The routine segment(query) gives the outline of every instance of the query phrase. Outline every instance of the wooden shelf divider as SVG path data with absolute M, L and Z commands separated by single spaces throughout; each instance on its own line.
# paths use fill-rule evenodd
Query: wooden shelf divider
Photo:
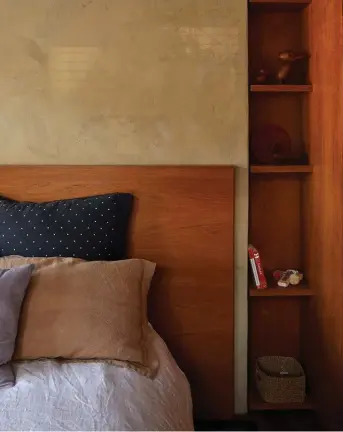
M 310 84 L 299 85 L 277 84 L 266 84 L 262 85 L 258 84 L 252 84 L 254 85 L 250 85 L 250 91 L 253 92 L 276 93 L 305 93 L 312 92 L 312 85 Z
M 295 173 L 293 174 L 312 173 L 313 171 L 313 165 L 250 165 L 250 172 L 254 174 L 290 174 Z
M 306 297 L 315 295 L 314 291 L 304 284 L 300 284 L 302 285 L 292 287 L 282 288 L 275 286 L 270 288 L 264 289 L 258 289 L 251 287 L 249 289 L 249 296 L 252 297 L 299 297 L 303 296 Z
M 309 5 L 311 2 L 311 0 L 249 0 L 249 3 L 256 4 L 304 4 Z
M 272 410 L 276 411 L 291 410 L 313 410 L 313 406 L 311 400 L 309 396 L 307 396 L 304 403 L 288 403 L 278 404 L 268 403 L 262 400 L 257 390 L 256 390 L 252 384 L 252 389 L 249 394 L 249 411 L 261 411 Z
M 292 10 L 290 11 L 297 10 L 301 10 L 305 8 L 311 4 L 311 0 L 249 0 L 249 4 L 253 9 L 257 10 L 278 11 L 286 10 L 284 11 Z

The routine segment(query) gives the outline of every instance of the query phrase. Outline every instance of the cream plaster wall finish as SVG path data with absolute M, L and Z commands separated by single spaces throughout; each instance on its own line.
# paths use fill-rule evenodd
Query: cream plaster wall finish
M 0 164 L 230 164 L 238 166 L 236 218 L 236 333 L 236 399 L 238 412 L 245 409 L 246 367 L 246 273 L 247 215 L 247 155 L 246 2 L 241 0 L 0 0 L 0 139 L 1 145 Z
M 0 142 L 5 143 L 1 152 L 1 163 L 83 164 L 94 163 L 146 164 L 157 163 L 185 164 L 246 164 L 246 151 L 241 151 L 246 139 L 245 121 L 246 115 L 246 101 L 241 89 L 245 80 L 245 50 L 244 19 L 239 0 L 0 0 L 0 93 L 2 97 L 0 124 Z

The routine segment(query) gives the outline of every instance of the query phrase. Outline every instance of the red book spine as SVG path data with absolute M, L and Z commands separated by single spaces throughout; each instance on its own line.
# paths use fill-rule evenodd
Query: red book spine
M 267 283 L 265 275 L 263 269 L 262 264 L 259 253 L 257 249 L 251 245 L 249 245 L 248 249 L 249 257 L 253 274 L 255 282 L 255 284 L 257 289 L 266 289 L 267 287 Z

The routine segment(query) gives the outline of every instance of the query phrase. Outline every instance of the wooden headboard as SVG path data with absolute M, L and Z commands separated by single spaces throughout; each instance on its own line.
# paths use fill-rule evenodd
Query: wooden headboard
M 67 166 L 2 166 L 0 170 L 0 194 L 17 200 L 44 201 L 123 191 L 132 192 L 137 198 L 133 220 L 131 240 L 131 256 L 152 260 L 158 264 L 158 270 L 149 297 L 149 318 L 155 328 L 164 339 L 180 367 L 184 370 L 191 384 L 196 418 L 228 419 L 233 413 L 233 396 L 234 392 L 233 375 L 233 273 L 234 171 L 233 167 L 169 167 Z

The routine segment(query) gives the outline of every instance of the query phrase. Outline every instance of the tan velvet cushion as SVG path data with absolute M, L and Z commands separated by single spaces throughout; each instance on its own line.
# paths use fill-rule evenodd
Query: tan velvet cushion
M 8 268 L 29 263 L 36 264 L 24 303 L 14 359 L 21 360 L 42 358 L 93 359 L 123 361 L 147 367 L 146 345 L 147 319 L 146 300 L 149 287 L 156 265 L 145 260 L 135 259 L 111 262 L 103 261 L 88 262 L 71 258 L 25 258 L 12 256 L 0 258 L 0 268 Z

